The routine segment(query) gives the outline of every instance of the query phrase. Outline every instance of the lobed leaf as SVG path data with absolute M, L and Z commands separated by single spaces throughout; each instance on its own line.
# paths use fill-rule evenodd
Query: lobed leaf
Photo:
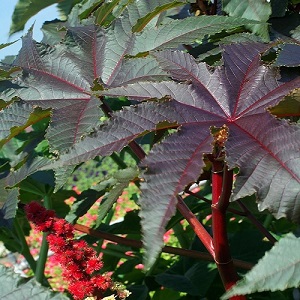
M 272 13 L 271 4 L 266 1 L 261 1 L 249 0 L 245 1 L 233 0 L 223 0 L 223 10 L 229 14 L 229 16 L 244 18 L 251 20 L 256 20 L 262 23 L 267 21 Z M 268 26 L 265 22 L 265 24 L 258 24 L 256 25 L 246 24 L 247 28 L 251 29 L 252 32 L 256 33 L 261 36 L 265 40 L 269 40 Z
M 19 31 L 23 30 L 26 23 L 29 19 L 43 9 L 53 4 L 61 2 L 62 1 L 56 0 L 47 0 L 43 1 L 35 0 L 19 0 L 15 7 L 12 17 L 12 23 L 10 29 L 10 35 Z M 70 0 L 64 0 L 65 2 Z
M 75 165 L 93 158 L 99 155 L 105 156 L 111 154 L 115 151 L 119 151 L 129 143 L 140 135 L 146 132 L 155 130 L 158 123 L 163 122 L 168 119 L 170 114 L 176 115 L 175 111 L 176 107 L 172 108 L 167 102 L 163 102 L 157 105 L 154 101 L 136 106 L 125 107 L 122 111 L 117 112 L 104 124 L 95 129 L 93 133 L 80 142 L 76 143 L 67 153 L 61 155 L 58 160 L 42 168 L 47 169 L 58 168 L 62 166 Z M 159 107 L 159 111 L 157 111 L 157 107 Z
M 236 181 L 232 200 L 256 193 L 258 197 L 260 210 L 269 209 L 277 218 L 285 216 L 296 222 L 300 221 L 299 193 L 300 187 L 299 160 L 299 125 L 290 125 L 285 121 L 276 120 L 265 109 L 278 103 L 287 93 L 300 86 L 300 77 L 288 82 L 278 82 L 276 71 L 262 64 L 260 60 L 260 52 L 267 51 L 267 46 L 262 44 L 234 44 L 223 47 L 224 66 L 217 67 L 213 72 L 202 63 L 198 64 L 188 53 L 165 51 L 153 53 L 166 71 L 177 81 L 185 81 L 181 83 L 168 82 L 154 83 L 137 83 L 110 89 L 105 94 L 112 96 L 123 95 L 136 100 L 158 98 L 168 95 L 183 106 L 178 113 L 177 122 L 181 127 L 177 137 L 172 136 L 155 148 L 145 160 L 148 170 L 145 174 L 146 181 L 143 185 L 143 196 L 140 201 L 145 246 L 147 250 L 146 257 L 147 267 L 152 264 L 162 245 L 163 227 L 175 211 L 176 195 L 187 183 L 197 179 L 202 166 L 201 155 L 206 152 L 210 152 L 211 143 L 209 127 L 226 125 L 229 130 L 229 137 L 226 147 L 227 162 L 231 168 L 240 167 L 240 173 Z M 179 164 L 183 149 L 187 156 Z M 184 84 L 187 80 L 191 84 Z
M 270 107 L 270 112 L 275 115 L 279 117 L 284 117 L 295 116 L 299 117 L 300 115 L 300 89 L 295 89 L 290 93 L 277 105 L 271 108 Z
M 44 111 L 40 109 L 34 109 L 31 105 L 24 103 L 18 102 L 14 102 L 8 106 L 4 109 L 0 111 L 0 146 L 2 146 L 12 138 L 23 131 L 25 129 L 50 115 L 49 111 Z
M 203 154 L 212 152 L 212 137 L 207 129 L 207 124 L 201 124 L 201 120 L 195 120 L 195 124 L 183 125 L 177 133 L 172 135 L 162 143 L 154 148 L 147 157 L 142 161 L 142 165 L 147 166 L 147 171 L 144 175 L 145 182 L 141 184 L 142 196 L 139 202 L 141 207 L 140 215 L 143 232 L 143 240 L 144 246 L 147 251 L 144 255 L 145 265 L 146 269 L 150 268 L 153 264 L 163 245 L 163 237 L 167 223 L 176 212 L 177 196 L 188 184 L 194 181 L 198 178 L 204 165 L 203 160 Z
M 274 64 L 276 66 L 281 66 L 296 67 L 300 65 L 300 58 L 299 60 L 300 54 L 300 45 L 298 44 L 284 44 Z
M 106 193 L 103 197 L 101 201 L 101 203 L 98 210 L 98 215 L 96 223 L 96 227 L 100 226 L 100 225 L 104 218 L 107 214 L 112 208 L 113 205 L 118 199 L 123 192 L 126 187 L 128 187 L 129 183 L 135 178 L 138 176 L 138 170 L 134 168 L 128 168 L 120 170 L 113 177 L 112 186 L 109 192 Z M 100 185 L 103 189 L 103 184 L 101 181 Z
M 16 96 L 20 96 L 26 103 L 44 108 L 52 108 L 52 121 L 47 134 L 49 140 L 52 148 L 61 150 L 65 149 L 80 139 L 80 137 L 98 123 L 98 119 L 100 115 L 99 105 L 97 100 L 89 94 L 90 86 L 93 82 L 94 78 L 90 75 L 88 67 L 84 68 L 80 68 L 80 63 L 84 63 L 80 59 L 61 45 L 57 45 L 55 49 L 36 43 L 31 36 L 31 31 L 29 34 L 23 38 L 23 46 L 15 62 L 16 66 L 22 67 L 24 76 L 15 78 L 14 83 L 19 85 L 20 88 L 14 90 L 12 94 L 8 92 L 8 97 Z
M 0 267 L 0 277 L 1 283 L 0 298 L 9 300 L 18 299 L 32 299 L 47 300 L 51 299 L 56 300 L 63 300 L 70 299 L 61 293 L 57 294 L 53 293 L 49 289 L 42 286 L 34 279 L 28 281 L 24 281 L 18 274 L 14 273 L 12 269 L 5 267 L 2 264 Z
M 250 294 L 255 292 L 284 290 L 288 288 L 295 287 L 295 288 L 299 287 L 300 281 L 300 254 L 298 250 L 300 245 L 300 240 L 292 234 L 288 234 L 272 247 L 273 248 L 265 254 L 263 258 L 256 264 L 252 270 L 245 275 L 246 276 L 224 294 L 221 299 L 228 299 L 232 296 Z
M 7 227 L 11 226 L 12 224 L 13 219 L 15 218 L 17 209 L 18 203 L 19 190 L 16 188 L 10 190 L 6 190 L 4 185 L 2 186 L 4 182 L 2 182 L 4 181 L 0 182 L 1 190 L 0 207 L 0 226 Z
M 131 54 L 135 55 L 142 52 L 146 52 L 152 50 L 170 48 L 176 48 L 181 44 L 189 44 L 195 41 L 196 39 L 201 40 L 206 36 L 218 33 L 224 30 L 231 30 L 244 25 L 257 24 L 258 22 L 241 18 L 221 16 L 204 16 L 192 17 L 181 20 L 173 20 L 156 28 L 145 29 L 141 34 L 137 36 L 135 45 L 131 53 Z
M 11 45 L 15 43 L 17 41 L 12 41 L 14 42 L 5 43 L 1 43 L 0 45 L 0 49 L 2 49 Z

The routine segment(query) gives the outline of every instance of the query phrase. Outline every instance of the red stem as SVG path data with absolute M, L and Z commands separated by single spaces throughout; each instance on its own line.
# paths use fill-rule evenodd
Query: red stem
M 182 198 L 183 197 L 178 196 L 178 199 L 177 208 L 186 220 L 187 220 L 191 227 L 194 231 L 201 241 L 213 258 L 215 258 L 215 252 L 214 250 L 212 238 L 204 227 L 186 205 Z
M 143 246 L 142 241 L 138 240 L 131 239 L 119 236 L 109 233 L 98 230 L 96 230 L 81 224 L 75 224 L 74 227 L 77 230 L 88 235 L 120 244 L 135 248 L 142 248 Z M 162 252 L 199 259 L 207 261 L 215 261 L 210 254 L 198 251 L 168 246 L 164 246 L 162 249 Z M 234 260 L 235 266 L 242 269 L 249 270 L 253 267 L 253 264 L 240 260 Z
M 277 241 L 277 239 L 261 224 L 249 210 L 242 202 L 241 200 L 237 200 L 237 202 L 239 205 L 243 210 L 245 214 L 245 215 L 259 230 L 272 244 L 275 244 Z
M 224 286 L 226 290 L 230 289 L 239 279 L 233 263 L 230 251 L 226 227 L 226 213 L 229 203 L 229 199 L 231 194 L 233 178 L 233 174 L 232 171 L 228 171 L 226 165 L 224 166 L 223 162 L 214 160 L 213 162 L 212 175 L 212 220 L 213 242 L 215 253 L 215 260 Z M 244 296 L 236 296 L 229 299 L 233 300 L 241 300 L 247 298 Z

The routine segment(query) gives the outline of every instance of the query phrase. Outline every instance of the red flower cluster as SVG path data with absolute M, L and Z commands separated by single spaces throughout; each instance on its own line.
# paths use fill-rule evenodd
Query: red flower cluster
M 69 290 L 76 300 L 83 299 L 89 296 L 93 296 L 97 299 L 101 299 L 104 292 L 108 289 L 114 286 L 110 277 L 105 274 L 103 275 L 94 273 L 102 268 L 103 264 L 95 250 L 88 246 L 86 242 L 82 240 L 74 240 L 74 227 L 63 219 L 56 218 L 54 211 L 46 209 L 37 202 L 31 202 L 25 206 L 25 210 L 28 220 L 33 222 L 38 229 L 44 232 L 48 232 L 47 240 L 48 240 L 50 249 L 55 253 L 57 261 L 60 263 L 63 269 L 63 275 L 69 284 Z

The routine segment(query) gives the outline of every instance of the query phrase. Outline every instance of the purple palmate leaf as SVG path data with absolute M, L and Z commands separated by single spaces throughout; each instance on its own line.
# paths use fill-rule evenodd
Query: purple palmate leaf
M 180 131 L 153 149 L 144 162 L 148 168 L 143 186 L 143 196 L 140 201 L 141 207 L 142 224 L 144 229 L 144 242 L 148 251 L 147 260 L 151 266 L 161 244 L 156 241 L 162 237 L 162 229 L 175 211 L 176 195 L 188 182 L 196 179 L 199 175 L 202 164 L 199 160 L 202 154 L 209 151 L 212 140 L 208 138 L 210 127 L 226 125 L 229 130 L 229 138 L 226 144 L 226 159 L 230 168 L 239 167 L 240 173 L 236 181 L 233 196 L 233 200 L 255 193 L 257 194 L 260 210 L 268 209 L 277 217 L 287 217 L 295 221 L 300 222 L 300 153 L 299 125 L 289 125 L 286 121 L 278 120 L 267 112 L 267 108 L 276 105 L 289 91 L 300 87 L 300 78 L 284 83 L 280 82 L 277 71 L 262 64 L 260 60 L 260 52 L 267 49 L 265 45 L 257 44 L 236 45 L 224 46 L 223 53 L 224 65 L 213 70 L 209 70 L 204 63 L 197 64 L 190 55 L 177 51 L 165 51 L 152 54 L 159 60 L 164 70 L 169 72 L 171 77 L 183 83 L 160 82 L 154 84 L 143 82 L 108 90 L 105 94 L 114 96 L 123 95 L 136 100 L 148 99 L 152 97 L 160 98 L 167 95 L 183 105 L 179 115 L 185 112 L 184 122 L 177 120 L 180 126 Z M 198 111 L 199 117 L 194 118 Z M 184 152 L 185 159 L 181 159 Z
M 74 146 L 69 153 L 61 156 L 59 160 L 46 168 L 76 164 L 99 155 L 107 155 L 122 148 L 137 137 L 147 132 L 156 130 L 158 123 L 160 128 L 170 128 L 170 124 L 177 124 L 178 131 L 154 147 L 149 154 L 140 164 L 146 168 L 144 175 L 145 181 L 142 185 L 142 196 L 140 200 L 142 223 L 146 253 L 145 258 L 147 267 L 153 263 L 163 244 L 162 239 L 165 226 L 176 209 L 176 196 L 184 187 L 198 178 L 204 164 L 202 158 L 203 154 L 211 152 L 213 139 L 210 132 L 212 126 L 220 127 L 226 125 L 229 131 L 229 137 L 226 143 L 226 158 L 229 168 L 239 167 L 239 172 L 232 197 L 233 200 L 256 193 L 261 210 L 268 209 L 277 217 L 287 217 L 295 221 L 300 222 L 300 150 L 299 125 L 289 125 L 285 120 L 278 120 L 266 110 L 275 105 L 290 91 L 300 86 L 300 77 L 288 82 L 281 82 L 276 70 L 263 64 L 260 60 L 260 52 L 265 51 L 268 46 L 260 44 L 235 44 L 223 48 L 223 66 L 212 69 L 202 63 L 197 64 L 193 58 L 188 54 L 177 51 L 165 51 L 153 53 L 163 69 L 177 81 L 147 82 L 138 82 L 105 90 L 101 93 L 110 96 L 125 96 L 138 101 L 156 98 L 160 99 L 167 96 L 173 100 L 151 101 L 127 108 L 119 112 L 103 126 L 97 129 L 94 134 Z

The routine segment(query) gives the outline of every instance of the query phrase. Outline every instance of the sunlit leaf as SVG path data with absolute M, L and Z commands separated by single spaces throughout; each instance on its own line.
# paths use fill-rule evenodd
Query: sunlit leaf
M 139 83 L 109 90 L 106 94 L 113 96 L 125 95 L 132 99 L 139 100 L 168 95 L 186 107 L 188 115 L 183 107 L 178 113 L 177 121 L 181 126 L 179 132 L 155 147 L 144 161 L 148 168 L 143 187 L 144 195 L 140 201 L 142 208 L 141 213 L 144 230 L 144 243 L 149 252 L 145 259 L 153 260 L 162 244 L 159 240 L 162 236 L 163 228 L 175 210 L 176 196 L 188 182 L 196 179 L 203 164 L 201 158 L 204 153 L 210 152 L 211 142 L 209 127 L 226 125 L 229 129 L 229 139 L 226 146 L 228 164 L 231 168 L 237 166 L 241 169 L 235 185 L 233 200 L 252 194 L 257 192 L 260 210 L 268 209 L 278 217 L 287 217 L 295 221 L 300 221 L 299 193 L 300 184 L 298 163 L 299 135 L 299 126 L 291 125 L 284 121 L 277 120 L 265 111 L 267 107 L 276 105 L 289 91 L 300 86 L 300 78 L 283 83 L 277 81 L 276 71 L 262 64 L 259 59 L 259 52 L 265 49 L 265 45 L 255 44 L 224 46 L 224 67 L 218 67 L 213 73 L 203 64 L 199 64 L 190 56 L 181 52 L 166 51 L 155 54 L 164 69 L 169 71 L 173 79 L 192 82 L 188 85 L 167 82 L 157 83 Z M 184 117 L 184 122 L 178 119 Z
M 101 203 L 99 207 L 97 221 L 96 220 L 96 224 L 97 228 L 100 225 L 104 218 L 112 207 L 115 202 L 116 204 L 116 202 L 124 190 L 134 178 L 138 176 L 138 172 L 136 169 L 132 168 L 126 168 L 128 169 L 119 170 L 117 174 L 114 175 L 115 182 L 110 191 L 102 198 Z
M 57 294 L 53 293 L 49 289 L 42 286 L 34 279 L 28 281 L 24 281 L 24 279 L 18 274 L 14 273 L 13 269 L 7 268 L 0 264 L 0 278 L 1 284 L 0 297 L 3 299 L 28 299 L 51 300 L 65 300 L 70 299 L 61 293 Z
M 3 110 L 0 111 L 0 147 L 12 138 L 24 130 L 24 129 L 29 127 L 41 120 L 50 116 L 50 111 L 44 111 L 40 109 L 34 109 L 31 105 L 24 103 L 14 102 Z
M 219 16 L 204 16 L 192 17 L 181 20 L 173 20 L 162 26 L 159 26 L 155 29 L 151 28 L 147 29 L 137 36 L 137 40 L 132 52 L 132 54 L 136 54 L 140 52 L 144 52 L 156 49 L 173 48 L 177 48 L 179 44 L 191 43 L 197 39 L 202 39 L 206 36 L 218 33 L 224 30 L 228 30 L 249 24 L 257 24 L 258 22 L 250 20 L 233 17 Z
M 271 8 L 271 4 L 267 1 L 245 0 L 246 1 L 232 0 L 223 0 L 223 8 L 225 12 L 232 16 L 244 18 L 252 20 L 256 20 L 262 22 L 266 22 L 269 18 L 272 12 Z M 266 40 L 269 40 L 268 25 L 266 24 L 259 24 L 255 25 L 246 25 L 246 27 L 250 29 L 255 33 L 256 33 Z
M 293 287 L 297 288 L 300 284 L 300 252 L 298 251 L 300 246 L 300 239 L 295 237 L 293 234 L 287 234 L 284 238 L 280 239 L 278 243 L 274 245 L 272 249 L 266 253 L 262 259 L 257 263 L 251 271 L 247 273 L 243 279 L 241 280 L 224 295 L 221 299 L 228 299 L 232 296 L 250 294 L 255 292 L 284 290 Z
M 203 153 L 210 153 L 212 149 L 212 138 L 209 127 L 214 126 L 220 127 L 225 124 L 229 129 L 229 137 L 226 147 L 227 161 L 230 168 L 237 166 L 241 169 L 234 188 L 233 200 L 256 193 L 258 198 L 260 210 L 268 209 L 277 217 L 287 217 L 295 221 L 300 221 L 299 193 L 300 182 L 299 175 L 299 139 L 296 138 L 300 131 L 299 126 L 275 119 L 267 112 L 267 108 L 276 104 L 289 92 L 300 86 L 300 77 L 288 82 L 277 82 L 277 72 L 273 68 L 263 65 L 260 59 L 260 53 L 266 50 L 267 46 L 262 44 L 224 45 L 223 54 L 224 65 L 212 71 L 203 63 L 198 64 L 191 55 L 176 51 L 164 51 L 153 54 L 163 67 L 173 78 L 182 83 L 172 81 L 152 82 L 140 82 L 110 89 L 102 93 L 113 97 L 124 95 L 137 101 L 167 96 L 175 100 L 143 103 L 135 107 L 129 107 L 115 114 L 113 118 L 80 143 L 59 159 L 52 167 L 76 164 L 99 155 L 108 155 L 115 151 L 119 151 L 132 140 L 145 132 L 155 130 L 158 123 L 165 128 L 176 123 L 180 126 L 178 132 L 165 139 L 162 143 L 156 145 L 141 165 L 147 168 L 142 186 L 143 196 L 140 201 L 142 222 L 144 234 L 144 244 L 147 250 L 146 257 L 147 266 L 151 265 L 163 245 L 162 240 L 165 225 L 175 212 L 177 200 L 176 196 L 184 187 L 198 178 L 204 165 L 202 159 Z
M 11 42 L 2 44 L 0 44 L 0 49 L 2 49 L 11 45 L 15 43 L 17 41 L 15 41 Z
M 15 7 L 12 17 L 12 23 L 10 29 L 10 34 L 12 34 L 21 30 L 23 30 L 26 23 L 30 18 L 45 8 L 56 3 L 61 2 L 58 0 L 47 0 L 43 1 L 35 0 L 19 0 Z M 69 0 L 65 0 L 63 1 L 67 1 Z

